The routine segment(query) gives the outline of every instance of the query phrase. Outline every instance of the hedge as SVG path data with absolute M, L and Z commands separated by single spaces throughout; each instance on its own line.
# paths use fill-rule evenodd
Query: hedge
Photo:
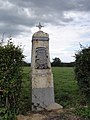
M 0 120 L 14 120 L 16 115 L 17 113 L 18 115 L 19 110 L 20 94 L 21 89 L 22 75 L 22 67 L 21 69 L 22 64 L 22 60 L 24 56 L 23 56 L 21 48 L 19 46 L 15 46 L 12 42 L 9 41 L 7 44 L 7 45 L 2 46 L 1 44 L 0 47 Z
M 78 84 L 79 87 L 81 91 L 86 97 L 89 101 L 90 99 L 90 47 L 86 48 L 84 48 L 75 55 L 76 60 L 75 61 L 75 74 Z

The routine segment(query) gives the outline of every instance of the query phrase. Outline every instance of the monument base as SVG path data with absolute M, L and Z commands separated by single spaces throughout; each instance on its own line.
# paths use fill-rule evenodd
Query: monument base
M 47 88 L 33 88 L 32 91 L 32 103 L 33 101 L 32 106 L 32 111 L 41 110 L 45 110 L 46 109 L 48 105 L 53 104 L 54 104 L 54 88 L 53 87 L 49 87 Z

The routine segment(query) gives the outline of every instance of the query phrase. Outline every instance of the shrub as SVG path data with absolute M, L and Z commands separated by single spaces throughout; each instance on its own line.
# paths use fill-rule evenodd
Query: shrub
M 76 58 L 75 63 L 75 74 L 78 84 L 79 87 L 82 93 L 84 93 L 85 96 L 89 99 L 90 99 L 90 47 L 86 48 L 84 48 L 75 55 Z
M 82 108 L 84 107 L 79 107 L 77 108 L 76 108 L 74 112 L 75 112 L 75 114 L 84 118 L 86 119 L 84 120 L 90 120 L 90 108 L 88 107 L 84 108 L 86 107 Z
M 19 106 L 19 103 L 20 93 L 22 77 L 22 67 L 21 69 L 22 63 L 22 59 L 24 56 L 23 57 L 22 52 L 21 47 L 20 49 L 18 45 L 16 48 L 14 44 L 13 46 L 13 43 L 9 41 L 7 45 L 2 46 L 1 44 L 0 47 L 0 120 L 13 120 L 15 119 L 15 115 L 18 113 L 19 109 L 18 110 Z

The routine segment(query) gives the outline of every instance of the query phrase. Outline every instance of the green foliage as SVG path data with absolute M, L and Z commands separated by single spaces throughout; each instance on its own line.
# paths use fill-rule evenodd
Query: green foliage
M 64 62 L 61 62 L 60 58 L 55 57 L 53 60 L 53 62 L 51 64 L 52 67 L 74 67 L 75 62 L 65 63 L 67 62 L 62 63 Z
M 88 107 L 79 107 L 77 108 L 76 108 L 74 112 L 75 112 L 75 114 L 84 118 L 86 119 L 84 120 L 90 120 L 90 108 Z
M 60 66 L 61 60 L 58 58 L 56 57 L 53 59 L 52 66 L 56 66 L 56 67 Z
M 21 86 L 22 78 L 22 67 L 21 69 L 22 63 L 22 59 L 24 56 L 22 55 L 22 51 L 19 47 L 18 45 L 16 48 L 14 44 L 13 46 L 13 43 L 9 41 L 7 44 L 7 45 L 2 46 L 1 44 L 0 47 L 0 117 L 1 117 L 0 119 L 5 120 L 13 120 L 15 119 L 15 115 L 17 114 L 19 110 L 18 107 L 19 109 L 20 95 Z
M 31 63 L 28 63 L 24 61 L 23 60 L 22 65 L 25 67 L 30 67 L 31 65 Z
M 90 101 L 90 47 L 86 48 L 84 48 L 75 55 L 76 59 L 75 64 L 75 74 L 78 84 L 79 87 L 82 93 L 86 95 L 86 96 Z

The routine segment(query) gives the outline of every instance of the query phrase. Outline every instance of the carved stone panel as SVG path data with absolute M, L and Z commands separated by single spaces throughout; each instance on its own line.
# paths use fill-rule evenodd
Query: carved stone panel
M 35 61 L 35 65 L 36 69 L 47 69 L 48 67 L 48 56 L 47 51 L 45 47 L 40 47 L 36 48 L 36 49 L 35 53 L 36 51 Z

